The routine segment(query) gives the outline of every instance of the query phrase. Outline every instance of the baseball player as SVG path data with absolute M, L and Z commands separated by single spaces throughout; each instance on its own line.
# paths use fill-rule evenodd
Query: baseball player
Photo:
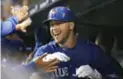
M 59 6 L 50 10 L 48 17 L 48 18 L 45 22 L 44 20 L 44 24 L 46 24 L 50 27 L 50 31 L 52 38 L 53 36 L 54 41 L 52 41 L 45 45 L 40 47 L 39 48 L 36 53 L 32 61 L 27 66 L 27 67 L 31 66 L 31 68 L 40 68 L 44 70 L 46 72 L 52 72 L 54 76 L 54 78 L 52 79 L 84 79 L 88 78 L 93 79 L 117 79 L 118 77 L 118 75 L 115 68 L 114 69 L 114 65 L 107 56 L 105 56 L 102 50 L 96 45 L 90 42 L 79 37 L 79 36 L 76 31 L 76 21 L 75 23 L 76 18 L 75 15 L 69 8 L 61 6 Z

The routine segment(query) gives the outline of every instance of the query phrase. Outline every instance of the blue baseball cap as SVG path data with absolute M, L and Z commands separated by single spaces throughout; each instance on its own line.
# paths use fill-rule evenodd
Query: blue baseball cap
M 59 7 L 52 8 L 49 13 L 48 15 L 48 19 L 44 21 L 44 24 L 49 24 L 49 22 L 53 20 L 53 21 L 57 21 L 70 22 L 75 21 L 76 17 L 74 13 L 68 8 L 63 6 L 57 6 Z

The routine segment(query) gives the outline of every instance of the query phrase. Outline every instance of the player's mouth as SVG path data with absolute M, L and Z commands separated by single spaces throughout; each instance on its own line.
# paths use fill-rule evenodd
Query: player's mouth
M 61 32 L 56 32 L 58 33 L 53 33 L 53 36 L 56 38 L 60 36 Z

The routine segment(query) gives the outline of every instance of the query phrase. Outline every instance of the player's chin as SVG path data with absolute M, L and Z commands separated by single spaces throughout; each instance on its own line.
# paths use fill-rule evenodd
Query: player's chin
M 56 43 L 61 43 L 61 40 L 59 39 L 54 39 Z
M 58 40 L 55 40 L 56 43 L 60 43 L 62 41 Z

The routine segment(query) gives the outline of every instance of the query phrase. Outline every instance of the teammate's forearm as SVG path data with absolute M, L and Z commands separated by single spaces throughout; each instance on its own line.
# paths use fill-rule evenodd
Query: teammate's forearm
M 16 28 L 16 24 L 18 24 L 18 21 L 16 17 L 12 16 L 13 17 L 8 18 L 8 20 L 1 23 L 1 28 L 0 26 L 1 30 L 1 36 L 5 36 L 10 34 L 14 32 Z

